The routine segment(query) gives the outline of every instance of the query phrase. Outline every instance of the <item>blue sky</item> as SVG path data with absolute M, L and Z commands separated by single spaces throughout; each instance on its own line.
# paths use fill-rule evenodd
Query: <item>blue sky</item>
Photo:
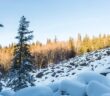
M 70 37 L 72 37 L 76 38 L 77 34 L 80 33 L 84 36 L 86 34 L 88 34 L 90 36 L 97 36 L 101 33 L 104 34 L 109 34 L 110 32 L 110 0 L 0 0 L 0 23 L 4 24 L 4 28 L 0 28 L 0 44 L 4 45 L 8 45 L 9 43 L 16 42 L 15 38 L 13 38 L 17 35 L 17 31 L 19 23 L 20 17 L 24 15 L 30 22 L 30 29 L 34 31 L 34 37 L 33 41 L 37 41 L 45 42 L 47 38 L 53 39 L 55 36 L 59 39 L 57 40 L 66 40 Z

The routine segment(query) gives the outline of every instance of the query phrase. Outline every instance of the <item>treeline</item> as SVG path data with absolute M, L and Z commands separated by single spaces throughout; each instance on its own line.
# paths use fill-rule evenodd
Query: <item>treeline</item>
M 50 64 L 55 63 L 55 64 L 61 61 L 74 57 L 76 55 L 74 49 L 71 49 L 71 46 L 68 44 L 71 42 L 66 43 L 68 42 L 59 42 L 61 41 L 57 42 L 53 42 L 50 40 L 48 41 L 46 45 L 43 45 L 39 43 L 40 44 L 36 43 L 37 44 L 33 43 L 31 46 L 31 50 L 30 48 L 31 52 L 35 58 L 35 63 L 38 69 L 39 68 L 44 68 L 48 66 L 48 64 Z
M 76 50 L 74 50 L 78 53 L 76 54 L 82 54 L 88 52 L 94 51 L 100 49 L 110 47 L 110 35 L 105 35 L 107 34 L 101 35 L 101 33 L 98 37 L 94 37 L 94 36 L 91 38 L 90 39 L 88 35 L 84 35 L 86 36 L 82 39 L 80 34 L 79 33 L 78 38 L 76 45 Z
M 110 46 L 110 35 L 100 35 L 97 37 L 90 38 L 87 34 L 86 36 L 82 38 L 80 34 L 78 34 L 78 36 L 77 40 L 72 39 L 74 38 L 69 38 L 69 40 L 64 42 L 65 41 L 59 41 L 56 39 L 52 41 L 53 40 L 48 39 L 46 44 L 43 44 L 39 42 L 37 42 L 30 44 L 30 51 L 32 54 L 34 59 L 34 63 L 36 67 L 36 68 L 41 69 L 39 68 L 44 68 L 48 66 L 48 64 L 56 64 L 60 62 L 61 61 L 66 60 L 75 56 L 78 55 L 88 52 L 93 51 L 99 49 L 105 48 Z M 4 47 L 0 46 L 0 71 L 5 72 L 9 70 L 11 66 L 12 62 L 14 47 L 15 44 L 12 44 L 7 47 Z

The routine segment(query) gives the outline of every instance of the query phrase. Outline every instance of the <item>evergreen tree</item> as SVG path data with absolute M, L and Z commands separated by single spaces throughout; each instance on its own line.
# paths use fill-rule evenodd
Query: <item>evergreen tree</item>
M 70 37 L 69 40 L 68 44 L 69 42 L 69 48 L 70 46 L 71 53 L 69 57 L 71 58 L 75 56 L 76 54 L 74 44 L 74 39 Z
M 18 39 L 18 44 L 15 45 L 14 55 L 13 64 L 15 66 L 13 66 L 16 70 L 18 67 L 18 69 L 25 66 L 26 64 L 25 70 L 27 66 L 28 65 L 32 64 L 32 58 L 31 54 L 29 50 L 29 44 L 28 46 L 27 41 L 31 40 L 33 37 L 34 36 L 30 34 L 33 32 L 28 30 L 29 24 L 29 22 L 25 20 L 27 19 L 23 16 L 24 17 L 21 17 L 20 23 L 18 31 L 18 36 L 16 36 L 16 39 Z
M 25 87 L 28 87 L 29 83 L 31 85 L 33 85 L 32 80 L 33 82 L 32 77 L 34 77 L 29 74 L 29 72 L 33 70 L 33 58 L 29 50 L 29 46 L 27 42 L 31 40 L 33 38 L 32 31 L 29 31 L 29 29 L 28 31 L 29 23 L 23 15 L 21 18 L 19 27 L 18 32 L 18 36 L 15 38 L 18 39 L 18 43 L 15 46 L 14 51 L 14 55 L 12 67 L 10 73 L 10 77 L 12 77 L 12 81 L 10 78 L 11 82 L 9 80 L 9 84 L 8 85 L 12 87 L 15 91 Z M 16 79 L 17 78 L 19 79 Z

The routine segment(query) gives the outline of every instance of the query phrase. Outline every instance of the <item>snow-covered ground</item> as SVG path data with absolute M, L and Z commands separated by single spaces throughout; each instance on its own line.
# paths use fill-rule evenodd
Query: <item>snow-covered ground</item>
M 34 76 L 35 80 L 35 82 L 34 82 L 36 86 L 34 87 L 30 87 L 22 89 L 19 91 L 15 93 L 13 91 L 5 90 L 7 89 L 5 86 L 0 96 L 110 96 L 110 48 L 105 48 L 107 49 L 103 49 L 96 51 L 84 54 L 85 55 L 77 56 L 67 61 L 66 60 L 58 64 L 50 64 L 47 68 L 39 70 L 38 70 L 34 73 L 29 73 L 32 74 Z M 8 94 L 10 95 L 7 95 Z
M 64 61 L 58 64 L 51 64 L 48 68 L 44 69 L 42 69 L 38 71 L 34 74 L 32 73 L 35 77 L 36 81 L 36 86 L 39 82 L 40 85 L 40 83 L 46 85 L 44 84 L 52 83 L 58 81 L 60 81 L 66 78 L 70 78 L 68 79 L 73 78 L 78 74 L 82 72 L 89 71 L 94 71 L 98 73 L 100 73 L 108 77 L 110 77 L 110 55 L 109 57 L 110 53 L 110 48 L 105 48 L 107 49 L 103 49 L 96 51 L 84 54 L 85 55 L 78 56 L 67 61 Z M 37 75 L 35 74 L 37 73 Z

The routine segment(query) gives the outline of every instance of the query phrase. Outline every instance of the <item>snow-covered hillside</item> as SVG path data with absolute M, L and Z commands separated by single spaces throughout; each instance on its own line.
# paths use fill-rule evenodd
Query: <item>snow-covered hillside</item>
M 108 49 L 103 49 L 96 51 L 84 54 L 85 55 L 78 56 L 67 61 L 64 61 L 59 64 L 50 65 L 48 68 L 44 69 L 42 69 L 36 72 L 34 75 L 36 79 L 36 85 L 37 83 L 37 82 L 42 84 L 47 84 L 53 82 L 59 81 L 66 78 L 73 78 L 76 74 L 86 71 L 93 71 L 103 74 L 101 75 L 105 75 L 109 76 L 110 70 L 110 48 L 106 48 Z M 36 74 L 37 72 L 37 76 Z
M 39 70 L 33 73 L 29 73 L 32 74 L 34 76 L 35 80 L 34 85 L 35 83 L 36 87 L 30 87 L 22 89 L 19 91 L 15 93 L 11 91 L 5 86 L 4 87 L 3 91 L 1 92 L 1 96 L 12 96 L 10 95 L 19 96 L 110 96 L 110 48 L 105 48 L 107 49 L 103 49 L 96 51 L 84 54 L 85 55 L 78 56 L 67 61 L 66 60 L 58 64 L 50 64 L 47 68 Z M 5 90 L 8 89 L 8 92 Z M 3 82 L 4 84 L 4 81 Z

